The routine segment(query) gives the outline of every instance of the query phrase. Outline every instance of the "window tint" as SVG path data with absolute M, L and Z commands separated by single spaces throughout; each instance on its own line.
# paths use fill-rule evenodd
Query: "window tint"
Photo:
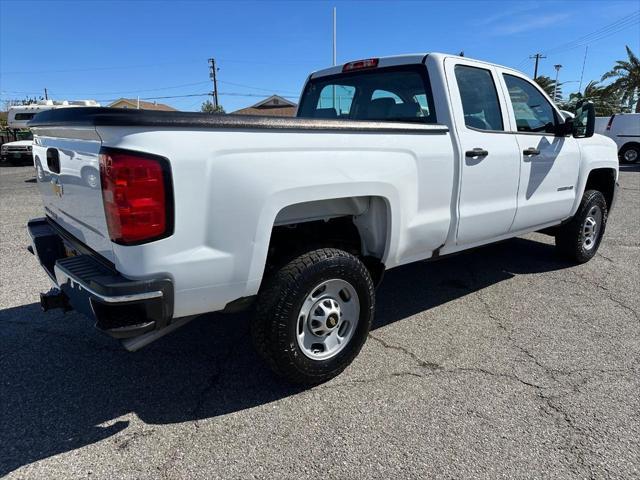
M 396 67 L 347 73 L 310 80 L 302 97 L 298 116 L 306 118 L 345 118 L 363 120 L 402 121 L 412 121 L 428 123 L 435 123 L 436 121 L 432 98 L 428 83 L 424 75 L 425 71 L 424 65 L 414 67 Z
M 31 120 L 35 115 L 35 113 L 16 113 L 15 116 L 15 120 L 18 121 Z
M 325 86 L 321 92 L 317 104 L 316 111 L 320 111 L 319 117 L 327 118 L 348 117 L 350 112 L 355 92 L 355 88 L 351 86 L 335 84 Z
M 457 65 L 455 68 L 455 74 L 461 98 L 466 126 L 477 129 L 495 131 L 501 131 L 504 129 L 497 91 L 490 71 L 483 69 L 469 66 Z
M 521 132 L 544 132 L 553 133 L 557 122 L 555 112 L 548 100 L 541 94 L 539 90 L 527 81 L 515 76 L 504 74 L 504 78 L 508 89 L 516 120 L 517 130 Z

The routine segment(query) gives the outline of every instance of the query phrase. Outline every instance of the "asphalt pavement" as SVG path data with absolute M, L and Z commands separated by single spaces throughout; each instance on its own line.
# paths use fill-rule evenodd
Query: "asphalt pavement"
M 378 293 L 376 320 L 369 339 L 353 365 L 333 381 L 311 389 L 292 387 L 272 376 L 249 346 L 247 314 L 204 316 L 137 353 L 128 353 L 115 341 L 98 333 L 87 319 L 75 313 L 40 312 L 37 294 L 50 288 L 48 278 L 25 248 L 28 243 L 25 223 L 43 212 L 31 167 L 0 167 L 0 476 L 29 479 L 78 478 L 290 479 L 441 478 L 640 478 L 640 165 L 621 167 L 619 200 L 596 259 L 576 267 L 557 258 L 551 237 L 533 234 L 435 262 L 414 264 L 389 271 Z

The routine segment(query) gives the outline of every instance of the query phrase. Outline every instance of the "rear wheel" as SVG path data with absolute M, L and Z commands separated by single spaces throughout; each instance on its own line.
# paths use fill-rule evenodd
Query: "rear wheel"
M 567 258 L 578 263 L 585 263 L 595 256 L 605 230 L 608 212 L 606 201 L 601 192 L 594 190 L 589 190 L 584 193 L 580 206 L 574 217 L 567 223 L 558 228 L 556 236 L 556 246 L 559 252 Z
M 620 158 L 623 163 L 636 163 L 640 161 L 640 144 L 629 144 L 624 146 L 620 151 Z
M 255 347 L 275 373 L 295 383 L 306 384 L 316 384 L 326 381 L 342 372 L 355 358 L 365 342 L 374 313 L 374 286 L 369 272 L 358 258 L 342 250 L 326 248 L 312 251 L 295 258 L 272 275 L 259 295 L 251 330 Z

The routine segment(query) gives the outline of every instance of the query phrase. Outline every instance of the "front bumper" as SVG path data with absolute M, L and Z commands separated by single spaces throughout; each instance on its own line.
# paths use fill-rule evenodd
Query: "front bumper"
M 32 250 L 42 266 L 65 298 L 65 304 L 95 320 L 97 328 L 115 338 L 131 338 L 166 327 L 171 321 L 173 310 L 173 285 L 169 278 L 160 278 L 145 280 L 132 280 L 121 275 L 107 261 L 62 230 L 52 221 L 46 217 L 28 221 L 28 230 L 31 237 Z
M 7 162 L 12 162 L 29 163 L 33 164 L 33 157 L 32 152 L 21 152 L 23 151 L 17 152 L 8 151 L 5 153 L 0 153 L 0 161 L 4 163 Z

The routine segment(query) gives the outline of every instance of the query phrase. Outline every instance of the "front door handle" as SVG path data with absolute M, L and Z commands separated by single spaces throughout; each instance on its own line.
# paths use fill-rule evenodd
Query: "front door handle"
M 538 155 L 540 154 L 540 150 L 536 148 L 531 147 L 526 149 L 523 152 L 524 155 L 532 156 L 533 155 Z
M 489 152 L 487 150 L 480 148 L 475 148 L 472 150 L 466 151 L 465 154 L 466 157 L 483 157 L 488 156 Z

